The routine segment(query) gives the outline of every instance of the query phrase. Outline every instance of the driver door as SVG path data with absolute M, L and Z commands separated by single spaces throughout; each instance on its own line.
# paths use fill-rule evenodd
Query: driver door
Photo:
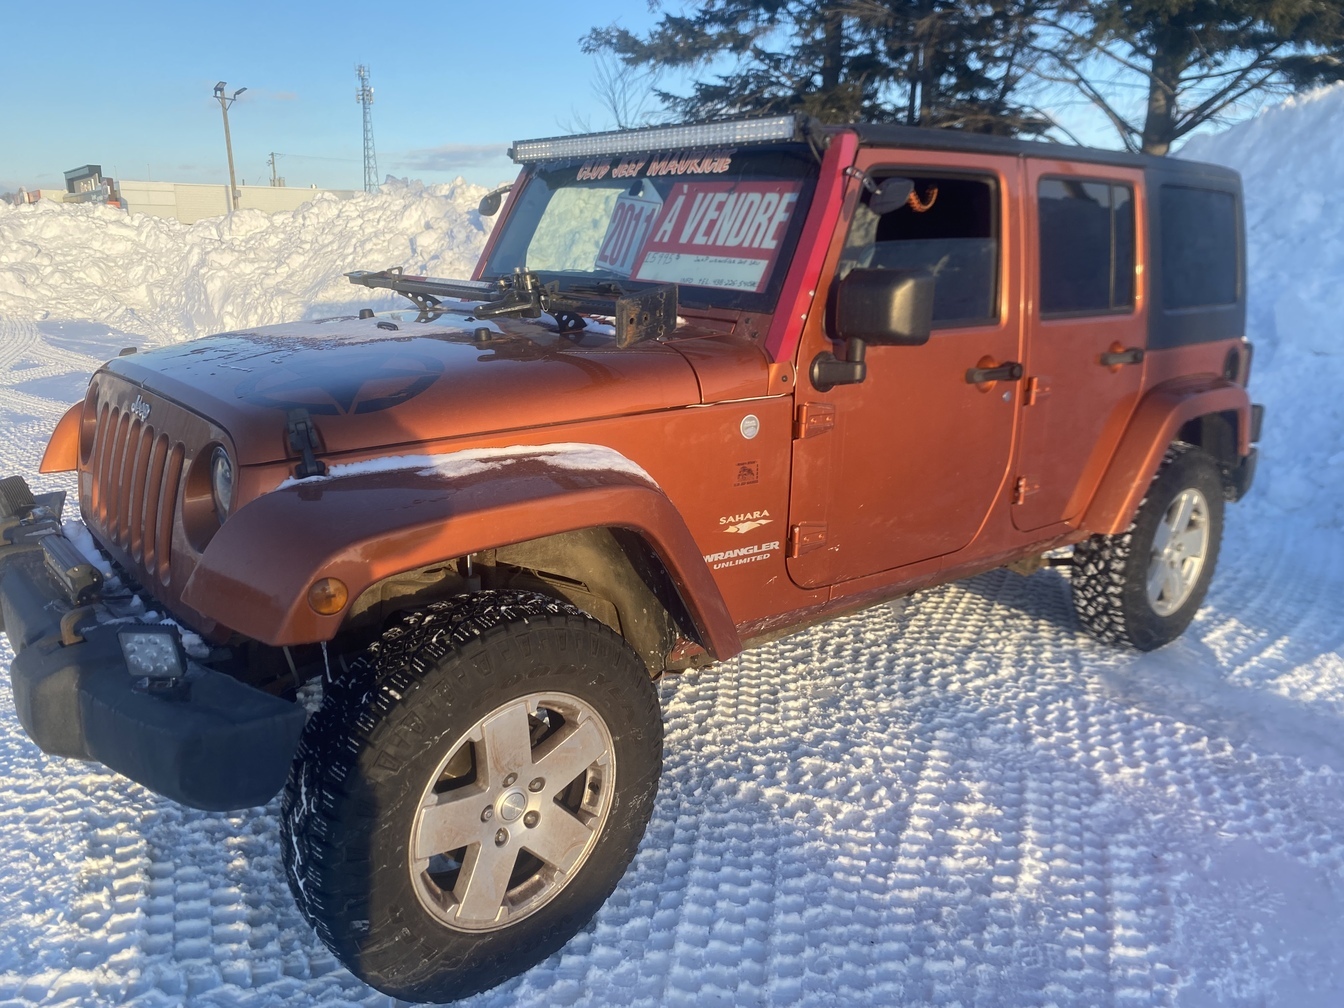
M 1018 256 L 1009 253 L 1019 241 L 1019 167 L 1013 158 L 958 155 L 955 167 L 933 152 L 864 150 L 856 163 L 876 180 L 893 176 L 912 178 L 915 190 L 907 204 L 880 217 L 868 209 L 868 197 L 855 181 L 826 273 L 834 280 L 853 267 L 928 268 L 935 276 L 933 333 L 924 346 L 868 346 L 866 380 L 820 392 L 803 378 L 797 395 L 788 569 L 794 583 L 809 588 L 836 584 L 963 551 L 974 542 L 1009 475 L 1019 388 L 1017 380 L 974 381 L 968 371 L 1022 361 Z M 804 377 L 817 354 L 837 351 L 826 312 L 814 311 L 805 328 L 798 365 Z

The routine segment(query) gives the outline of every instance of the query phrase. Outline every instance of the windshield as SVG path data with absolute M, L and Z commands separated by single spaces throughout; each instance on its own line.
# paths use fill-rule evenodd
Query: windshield
M 615 282 L 624 291 L 638 291 L 659 284 L 677 284 L 681 306 L 772 311 L 811 199 L 817 170 L 815 158 L 803 144 L 740 150 L 653 153 L 543 164 L 533 169 L 509 214 L 483 272 L 484 280 L 496 279 L 522 267 L 540 274 L 545 282 L 559 281 L 560 291 L 586 291 Z

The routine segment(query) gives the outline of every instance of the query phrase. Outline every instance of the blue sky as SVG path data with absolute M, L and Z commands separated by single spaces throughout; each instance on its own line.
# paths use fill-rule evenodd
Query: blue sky
M 436 182 L 462 175 L 483 185 L 512 178 L 516 170 L 502 153 L 511 140 L 569 132 L 581 121 L 592 128 L 608 127 L 593 91 L 595 60 L 580 51 L 579 39 L 589 28 L 617 21 L 635 30 L 648 26 L 656 17 L 642 0 L 515 0 L 505 3 L 263 3 L 129 2 L 64 16 L 58 8 L 2 6 L 7 37 L 0 50 L 0 192 L 23 186 L 63 188 L 62 171 L 88 163 L 101 164 L 106 174 L 124 178 L 224 183 L 227 171 L 219 104 L 210 96 L 217 80 L 248 89 L 229 111 L 238 181 L 269 182 L 268 153 L 279 152 L 279 172 L 291 184 L 360 189 L 363 180 L 361 119 L 354 66 L 368 64 L 375 93 L 373 123 L 380 173 Z
M 248 89 L 229 111 L 239 183 L 265 184 L 270 178 L 269 153 L 278 152 L 278 171 L 290 185 L 358 189 L 363 183 L 361 120 L 354 66 L 368 64 L 375 93 L 373 119 L 380 180 L 388 175 L 441 183 L 460 175 L 483 185 L 512 179 L 517 170 L 503 153 L 512 140 L 613 127 L 594 90 L 598 62 L 580 50 L 579 40 L 590 28 L 615 22 L 641 32 L 662 16 L 644 0 L 519 0 L 495 4 L 458 0 L 429 4 L 241 0 L 215 4 L 137 0 L 76 14 L 0 0 L 0 194 L 22 186 L 64 188 L 62 171 L 93 162 L 114 178 L 225 183 L 227 170 L 220 110 L 211 93 L 217 80 Z M 1052 108 L 1084 143 L 1117 147 L 1115 132 L 1076 95 L 1054 95 Z M 667 0 L 662 9 L 678 12 L 692 0 Z M 684 80 L 665 74 L 663 84 L 675 91 Z

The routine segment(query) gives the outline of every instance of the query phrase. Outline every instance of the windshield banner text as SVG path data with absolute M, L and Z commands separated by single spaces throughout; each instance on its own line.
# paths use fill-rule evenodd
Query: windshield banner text
M 764 289 L 798 199 L 801 184 L 791 181 L 677 182 L 664 198 L 662 212 L 652 224 L 652 232 L 632 273 L 637 280 L 760 292 Z

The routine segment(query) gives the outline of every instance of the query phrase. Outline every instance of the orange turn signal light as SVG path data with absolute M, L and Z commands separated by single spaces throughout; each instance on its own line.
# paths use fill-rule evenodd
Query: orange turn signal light
M 309 605 L 318 614 L 326 616 L 334 615 L 342 610 L 348 601 L 349 593 L 346 584 L 337 578 L 325 577 L 313 583 L 309 589 L 307 596 Z

